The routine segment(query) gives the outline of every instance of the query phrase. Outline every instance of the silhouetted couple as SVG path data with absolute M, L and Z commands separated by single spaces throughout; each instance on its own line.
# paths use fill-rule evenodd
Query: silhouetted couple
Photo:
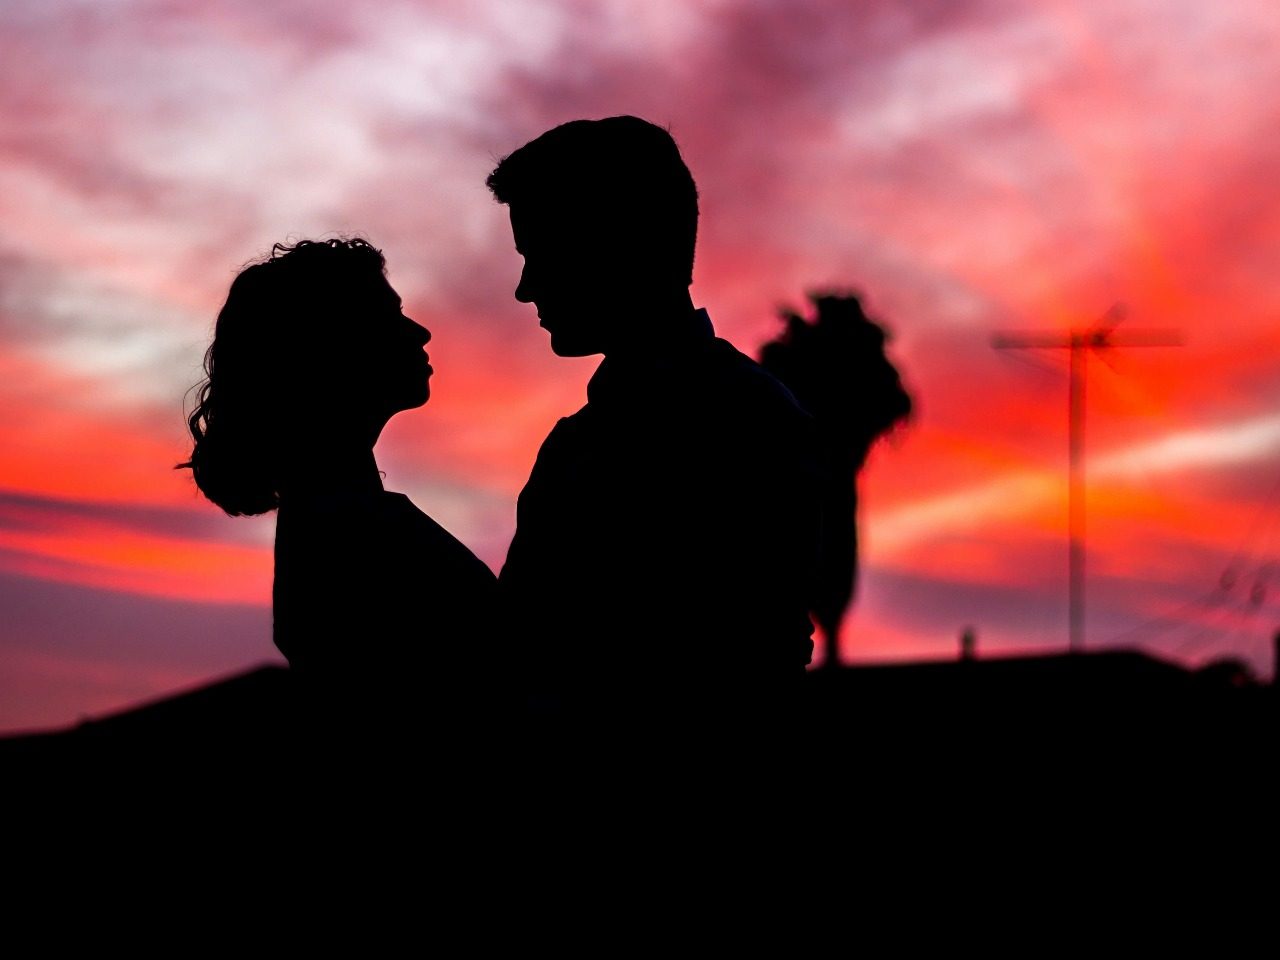
M 274 637 L 319 712 L 335 723 L 439 724 L 442 738 L 491 722 L 521 729 L 672 731 L 693 722 L 734 724 L 741 718 L 785 719 L 811 652 L 810 593 L 820 537 L 818 464 L 810 420 L 780 383 L 715 333 L 709 318 L 689 297 L 699 205 L 693 180 L 668 132 L 631 116 L 559 125 L 504 159 L 487 180 L 496 199 L 509 207 L 516 248 L 525 260 L 515 298 L 534 305 L 556 355 L 604 355 L 581 410 L 560 420 L 545 441 L 519 499 L 516 534 L 499 578 L 403 495 L 383 491 L 372 448 L 390 417 L 429 399 L 428 331 L 404 316 L 379 252 L 362 239 L 284 245 L 237 277 L 218 319 L 198 408 L 189 420 L 196 443 L 190 463 L 201 491 L 233 515 L 277 509 Z

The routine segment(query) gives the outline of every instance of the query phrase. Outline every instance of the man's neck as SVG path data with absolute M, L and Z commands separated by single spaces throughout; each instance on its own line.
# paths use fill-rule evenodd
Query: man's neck
M 690 333 L 701 329 L 702 323 L 687 289 L 637 299 L 624 322 L 618 326 L 614 340 L 603 352 L 605 356 L 624 361 L 632 357 L 650 356 L 661 353 L 687 339 Z

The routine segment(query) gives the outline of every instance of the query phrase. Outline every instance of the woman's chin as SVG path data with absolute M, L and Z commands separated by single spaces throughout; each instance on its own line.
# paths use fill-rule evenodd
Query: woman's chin
M 410 410 L 422 407 L 430 400 L 430 391 L 429 387 L 425 386 L 420 390 L 411 393 L 407 393 L 401 397 L 395 406 L 397 412 Z

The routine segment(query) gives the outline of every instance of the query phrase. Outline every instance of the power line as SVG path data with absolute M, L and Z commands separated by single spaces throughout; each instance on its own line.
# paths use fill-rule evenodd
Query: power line
M 1252 565 L 1256 554 L 1266 550 L 1280 517 L 1280 474 L 1276 480 L 1258 507 L 1221 572 L 1213 589 L 1203 596 L 1184 604 L 1165 614 L 1146 620 L 1111 637 L 1104 645 L 1114 645 L 1131 641 L 1150 631 L 1155 631 L 1147 642 L 1152 642 L 1184 626 L 1192 626 L 1185 622 L 1188 615 L 1219 600 L 1228 600 L 1236 585 L 1253 577 L 1256 586 L 1260 583 L 1265 596 L 1267 585 L 1273 578 L 1280 579 L 1280 563 L 1266 558 L 1256 566 Z M 1245 612 L 1250 623 L 1266 605 L 1264 600 Z M 1226 636 L 1243 632 L 1242 626 L 1238 623 Z M 1191 641 L 1185 640 L 1175 652 L 1179 651 Z M 1192 639 L 1203 639 L 1203 630 Z

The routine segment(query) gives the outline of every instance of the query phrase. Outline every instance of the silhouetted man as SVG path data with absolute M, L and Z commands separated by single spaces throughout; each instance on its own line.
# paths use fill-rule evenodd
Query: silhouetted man
M 811 655 L 810 582 L 820 535 L 811 422 L 780 383 L 715 333 L 705 310 L 695 309 L 689 293 L 699 206 L 693 180 L 668 132 L 633 116 L 560 125 L 506 157 L 487 180 L 498 201 L 508 205 L 516 247 L 525 260 L 515 298 L 535 305 L 554 352 L 564 357 L 604 354 L 581 411 L 560 420 L 544 443 L 518 503 L 518 528 L 499 580 L 534 705 L 655 724 L 707 708 L 717 713 L 776 707 L 800 679 Z

